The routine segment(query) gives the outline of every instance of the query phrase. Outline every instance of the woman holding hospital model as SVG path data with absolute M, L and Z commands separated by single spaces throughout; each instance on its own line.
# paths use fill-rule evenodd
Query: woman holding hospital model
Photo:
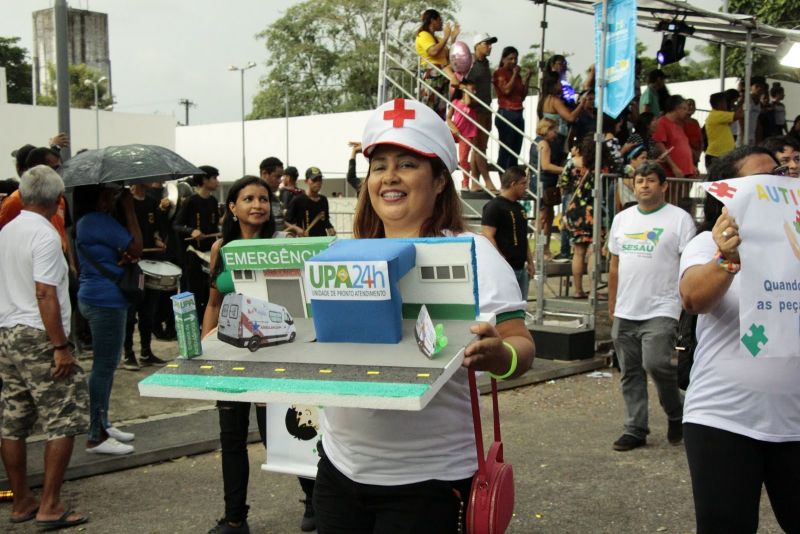
M 466 369 L 459 370 L 422 412 L 412 412 L 326 407 L 322 423 L 323 447 L 313 496 L 319 534 L 338 533 L 408 532 L 421 533 L 456 532 L 464 513 L 477 463 Z M 533 362 L 534 344 L 524 322 L 525 305 L 511 267 L 484 237 L 468 233 L 460 212 L 460 204 L 451 175 L 458 162 L 451 132 L 435 112 L 416 101 L 397 99 L 380 106 L 369 119 L 363 135 L 363 153 L 369 160 L 369 171 L 358 200 L 354 225 L 355 238 L 437 237 L 471 235 L 475 238 L 480 312 L 496 315 L 496 326 L 479 322 L 470 328 L 478 338 L 465 348 L 464 367 L 492 373 L 499 378 L 510 378 L 523 374 Z

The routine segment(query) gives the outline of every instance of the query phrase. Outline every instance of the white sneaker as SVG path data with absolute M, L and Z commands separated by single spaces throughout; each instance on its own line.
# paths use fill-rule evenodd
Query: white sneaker
M 134 440 L 136 434 L 122 431 L 117 428 L 112 426 L 105 429 L 109 437 L 114 439 L 120 442 L 126 443 Z
M 94 454 L 124 455 L 132 453 L 134 450 L 133 446 L 124 444 L 111 437 L 110 437 L 95 447 L 85 449 L 87 453 Z

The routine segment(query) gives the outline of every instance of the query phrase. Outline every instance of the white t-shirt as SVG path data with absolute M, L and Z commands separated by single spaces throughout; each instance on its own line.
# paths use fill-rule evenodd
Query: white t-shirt
M 26 325 L 40 330 L 44 330 L 35 292 L 35 281 L 56 287 L 65 334 L 69 336 L 71 309 L 68 291 L 68 267 L 62 251 L 60 236 L 50 222 L 39 214 L 24 210 L 0 231 L 0 271 L 3 275 L 3 282 L 0 286 L 0 327 L 12 327 L 18 325 Z
M 708 313 L 699 315 L 697 325 L 697 345 L 690 377 L 690 383 L 685 400 L 683 421 L 717 428 L 764 441 L 779 442 L 800 441 L 800 358 L 754 358 L 743 355 L 739 347 L 739 298 L 740 278 L 736 275 L 727 292 L 716 307 Z M 706 264 L 713 259 L 717 249 L 710 232 L 703 232 L 690 242 L 683 254 L 680 264 L 681 277 L 689 267 Z
M 323 448 L 331 463 L 351 480 L 360 483 L 387 486 L 409 484 L 433 479 L 444 480 L 460 480 L 472 476 L 477 469 L 475 441 L 466 371 L 462 367 L 442 388 L 423 411 L 418 412 L 325 407 L 322 419 Z M 484 313 L 515 314 L 521 318 L 526 308 L 513 272 L 505 260 L 484 236 L 465 234 L 474 237 L 476 246 L 480 311 Z
M 678 285 L 678 271 L 680 256 L 684 249 L 696 232 L 694 220 L 683 210 L 667 203 L 657 210 L 643 214 L 636 205 L 617 213 L 613 221 L 608 243 L 609 251 L 619 257 L 619 275 L 614 316 L 630 320 L 643 320 L 659 317 L 679 318 L 681 307 Z

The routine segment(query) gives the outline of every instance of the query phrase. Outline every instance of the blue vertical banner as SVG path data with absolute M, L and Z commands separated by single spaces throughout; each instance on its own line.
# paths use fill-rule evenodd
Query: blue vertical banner
M 606 45 L 605 61 L 600 61 L 600 55 L 602 32 L 602 1 L 595 4 L 595 51 L 596 79 L 599 83 L 599 65 L 604 66 L 606 84 L 602 109 L 605 113 L 614 118 L 618 117 L 634 97 L 636 46 L 636 29 L 637 11 L 636 0 L 608 0 L 607 11 L 608 31 Z M 599 88 L 596 88 L 596 98 L 599 98 Z

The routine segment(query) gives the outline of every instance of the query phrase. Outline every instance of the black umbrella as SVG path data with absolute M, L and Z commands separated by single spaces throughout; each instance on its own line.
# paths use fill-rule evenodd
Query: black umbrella
M 170 180 L 205 173 L 171 150 L 157 145 L 132 144 L 85 151 L 66 162 L 59 168 L 66 187 L 73 187 L 114 182 L 141 183 Z

